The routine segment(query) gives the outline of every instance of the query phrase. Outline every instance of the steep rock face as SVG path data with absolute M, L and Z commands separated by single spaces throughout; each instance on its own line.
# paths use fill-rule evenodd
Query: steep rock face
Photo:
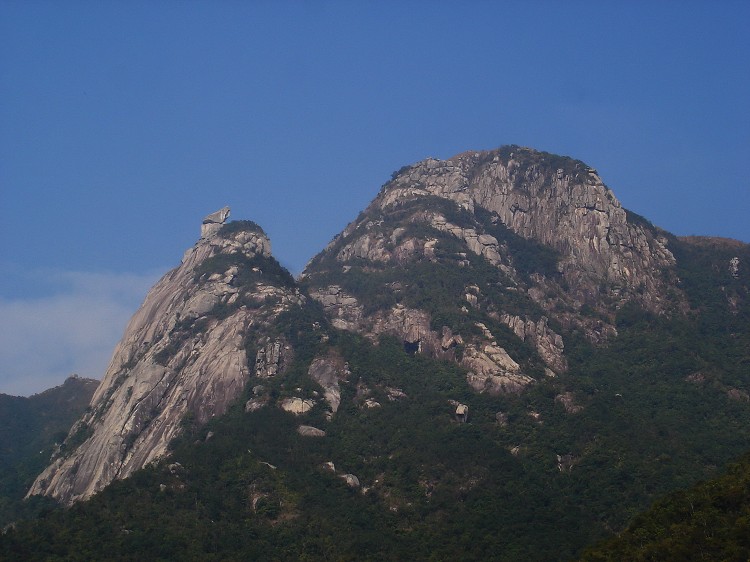
M 561 254 L 560 268 L 569 281 L 584 285 L 606 282 L 620 288 L 642 288 L 652 296 L 651 306 L 658 306 L 661 285 L 654 269 L 674 264 L 674 257 L 666 246 L 666 239 L 647 226 L 628 220 L 626 212 L 595 171 L 579 162 L 518 147 L 507 147 L 496 151 L 465 153 L 445 161 L 428 159 L 409 168 L 399 175 L 383 190 L 374 203 L 382 209 L 425 195 L 434 195 L 451 200 L 472 213 L 477 206 L 486 209 L 504 225 L 523 238 L 535 240 L 556 250 Z M 482 251 L 485 246 L 477 235 L 477 242 L 471 245 L 472 251 Z
M 564 356 L 564 344 L 561 336 L 548 328 L 548 319 L 543 316 L 537 321 L 508 314 L 503 314 L 500 318 L 501 322 L 509 327 L 521 340 L 533 343 L 541 358 L 554 374 L 567 371 L 567 361 Z
M 384 211 L 421 197 L 434 196 L 450 200 L 471 213 L 478 207 L 490 212 L 493 221 L 501 223 L 523 238 L 535 240 L 560 252 L 560 269 L 573 281 L 607 282 L 621 288 L 642 287 L 646 291 L 659 289 L 660 285 L 654 274 L 655 269 L 674 264 L 674 258 L 666 246 L 666 239 L 643 221 L 631 220 L 614 195 L 603 183 L 595 171 L 580 162 L 519 147 L 507 147 L 496 151 L 465 153 L 444 161 L 431 158 L 404 169 L 386 185 L 370 207 Z M 428 217 L 432 226 L 465 240 L 469 249 L 496 264 L 502 261 L 497 251 L 498 241 L 489 235 L 453 224 L 435 212 Z M 383 250 L 371 236 L 359 236 L 338 253 L 337 260 L 345 262 L 355 257 L 384 262 L 390 259 L 389 252 Z M 342 235 L 346 237 L 363 226 L 359 221 L 349 225 Z M 658 295 L 652 295 L 655 306 Z
M 308 375 L 310 379 L 319 384 L 322 388 L 324 392 L 324 398 L 329 405 L 331 416 L 336 413 L 341 402 L 341 394 L 339 382 L 346 380 L 350 373 L 346 364 L 342 358 L 334 354 L 324 357 L 317 357 L 312 361 L 308 370 Z
M 468 344 L 461 363 L 468 368 L 467 381 L 476 392 L 487 392 L 491 394 L 510 393 L 520 392 L 525 387 L 533 382 L 532 378 L 522 373 L 520 365 L 510 356 L 506 350 L 498 345 L 493 335 L 485 325 L 478 322 L 477 326 L 482 332 L 485 341 Z
M 310 296 L 317 300 L 322 304 L 331 320 L 333 326 L 339 329 L 354 331 L 358 331 L 364 315 L 363 310 L 356 297 L 348 294 L 338 285 L 334 284 L 321 288 L 313 288 L 310 293 Z
M 564 331 L 578 330 L 596 343 L 615 336 L 614 314 L 625 302 L 634 301 L 659 314 L 677 305 L 668 298 L 675 262 L 666 235 L 639 217 L 625 211 L 594 170 L 579 161 L 518 147 L 505 147 L 494 151 L 465 153 L 444 161 L 428 159 L 397 171 L 366 210 L 309 263 L 303 275 L 311 296 L 322 304 L 335 327 L 360 333 L 375 341 L 382 333 L 400 337 L 408 349 L 458 361 L 469 370 L 468 382 L 476 391 L 516 392 L 534 381 L 523 372 L 534 365 L 523 365 L 507 351 L 507 334 L 501 334 L 503 326 L 532 350 L 548 376 L 566 371 Z
M 74 425 L 65 443 L 68 454 L 59 456 L 36 480 L 29 493 L 49 495 L 65 503 L 89 497 L 115 479 L 123 478 L 167 453 L 169 442 L 180 433 L 182 419 L 188 414 L 199 424 L 224 413 L 230 403 L 238 397 L 248 377 L 258 364 L 248 364 L 247 347 L 252 344 L 262 347 L 264 330 L 279 314 L 303 300 L 291 279 L 272 274 L 278 266 L 270 256 L 270 243 L 260 228 L 249 222 L 238 222 L 203 231 L 203 237 L 185 253 L 180 266 L 169 272 L 153 287 L 132 319 L 114 353 L 109 367 L 91 402 L 90 411 Z M 263 376 L 272 376 L 279 368 L 280 351 L 270 344 L 271 359 L 262 363 Z M 229 214 L 227 209 L 208 216 L 204 225 L 222 223 Z

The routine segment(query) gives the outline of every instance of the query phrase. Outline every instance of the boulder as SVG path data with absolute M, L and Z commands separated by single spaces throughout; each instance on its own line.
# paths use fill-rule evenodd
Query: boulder
M 290 397 L 292 398 L 287 398 L 281 401 L 280 406 L 283 410 L 292 413 L 296 415 L 300 415 L 305 413 L 312 409 L 315 403 L 311 400 L 298 397 Z
M 312 426 L 304 425 L 300 425 L 297 429 L 297 433 L 302 436 L 307 437 L 325 437 L 326 433 L 322 430 L 318 428 Z
M 342 474 L 338 476 L 343 479 L 351 488 L 358 488 L 360 485 L 360 481 L 355 475 L 346 473 L 348 474 Z
M 207 238 L 218 232 L 229 216 L 230 214 L 230 207 L 225 207 L 217 211 L 206 216 L 203 220 L 201 227 L 201 238 Z

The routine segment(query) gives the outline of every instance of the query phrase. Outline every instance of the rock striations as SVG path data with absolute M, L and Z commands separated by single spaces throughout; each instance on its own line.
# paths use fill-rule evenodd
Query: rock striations
M 321 303 L 337 328 L 358 332 L 375 341 L 383 334 L 393 334 L 414 350 L 443 358 L 452 358 L 468 369 L 467 381 L 476 391 L 496 393 L 518 392 L 533 381 L 533 362 L 513 358 L 499 338 L 508 343 L 508 330 L 536 352 L 538 363 L 550 377 L 567 369 L 561 330 L 578 330 L 595 343 L 615 335 L 614 312 L 627 301 L 634 301 L 659 314 L 679 305 L 666 296 L 675 261 L 665 235 L 642 218 L 625 211 L 594 170 L 578 161 L 511 145 L 494 151 L 465 153 L 447 160 L 428 159 L 397 171 L 366 210 L 309 263 L 302 276 L 312 297 Z M 444 293 L 440 305 L 417 294 L 431 289 Z
M 248 361 L 246 348 L 254 346 L 280 313 L 303 301 L 291 278 L 272 274 L 279 266 L 271 257 L 269 240 L 258 226 L 250 222 L 223 223 L 230 212 L 225 208 L 204 220 L 201 240 L 185 253 L 180 266 L 169 272 L 153 287 L 127 327 L 86 415 L 74 425 L 65 443 L 64 450 L 35 481 L 28 495 L 46 494 L 68 504 L 92 495 L 115 479 L 124 478 L 167 452 L 170 441 L 179 434 L 183 418 L 189 414 L 198 424 L 222 414 L 240 394 L 255 363 Z
M 409 200 L 432 195 L 450 200 L 472 214 L 479 207 L 489 212 L 491 220 L 501 223 L 523 238 L 535 240 L 558 251 L 560 255 L 560 269 L 570 282 L 581 282 L 580 290 L 585 298 L 587 284 L 607 282 L 621 289 L 632 289 L 642 285 L 648 290 L 658 289 L 659 283 L 654 277 L 654 268 L 674 264 L 674 258 L 654 229 L 637 221 L 628 221 L 626 212 L 595 171 L 581 162 L 519 147 L 509 147 L 498 151 L 465 153 L 448 160 L 427 159 L 403 171 L 384 189 L 374 203 L 382 210 L 398 206 Z M 493 237 L 459 225 L 454 225 L 438 212 L 426 217 L 435 228 L 464 239 L 471 251 L 499 264 L 498 242 Z

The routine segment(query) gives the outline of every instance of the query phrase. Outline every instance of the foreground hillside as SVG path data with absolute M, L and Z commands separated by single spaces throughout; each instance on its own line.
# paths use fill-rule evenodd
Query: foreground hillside
M 589 562 L 630 560 L 635 561 L 657 560 L 662 561 L 716 560 L 744 562 L 750 558 L 750 456 L 746 455 L 738 463 L 731 465 L 728 471 L 719 477 L 671 495 L 655 504 L 646 512 L 636 517 L 621 535 L 587 551 L 582 559 Z
M 98 381 L 72 376 L 59 386 L 27 398 L 0 394 L 0 525 L 4 525 L 19 516 L 19 502 L 23 497 L 38 473 L 45 467 L 54 451 L 63 441 L 72 424 L 82 415 L 99 383 Z
M 206 217 L 199 242 L 152 290 L 129 326 L 90 409 L 73 428 L 56 460 L 38 477 L 31 491 L 72 505 L 69 510 L 51 509 L 37 520 L 20 522 L 0 539 L 5 557 L 56 559 L 134 559 L 148 552 L 151 559 L 358 559 L 566 560 L 578 556 L 587 545 L 612 536 L 661 495 L 712 477 L 750 446 L 750 246 L 720 239 L 678 239 L 623 208 L 595 172 L 580 161 L 515 147 L 461 155 L 446 161 L 429 159 L 398 171 L 368 207 L 310 263 L 297 282 L 270 256 L 270 244 L 259 226 L 248 221 L 225 223 L 228 209 Z

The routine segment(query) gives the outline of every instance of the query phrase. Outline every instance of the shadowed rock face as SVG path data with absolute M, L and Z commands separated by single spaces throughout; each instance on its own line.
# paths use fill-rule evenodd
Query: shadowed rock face
M 68 437 L 66 450 L 74 450 L 69 456 L 57 458 L 36 480 L 28 494 L 46 494 L 66 503 L 89 497 L 115 479 L 124 478 L 154 460 L 166 454 L 170 441 L 180 433 L 182 418 L 189 413 L 199 424 L 222 414 L 241 392 L 254 365 L 248 365 L 246 343 L 258 341 L 266 327 L 282 312 L 304 300 L 295 289 L 280 285 L 263 275 L 260 268 L 252 268 L 252 263 L 270 258 L 270 244 L 264 233 L 251 222 L 247 227 L 222 230 L 221 226 L 186 252 L 180 266 L 167 273 L 150 291 L 141 307 L 132 318 L 115 350 L 109 367 L 91 402 L 90 412 L 75 424 Z M 223 222 L 227 215 L 220 212 L 218 219 Z

